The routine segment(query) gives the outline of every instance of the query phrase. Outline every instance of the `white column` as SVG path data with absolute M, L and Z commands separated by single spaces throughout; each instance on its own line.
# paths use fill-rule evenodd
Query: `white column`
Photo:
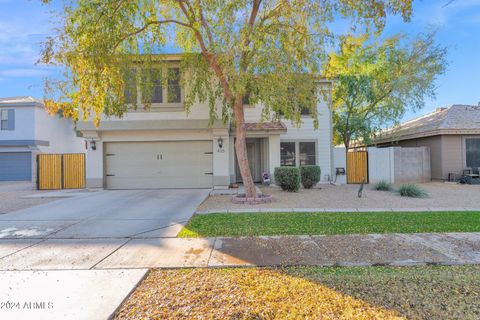
M 104 162 L 103 155 L 103 143 L 97 132 L 84 132 L 83 135 L 87 143 L 88 147 L 86 151 L 86 188 L 100 188 L 104 187 L 103 182 L 103 173 L 104 169 L 103 166 Z M 92 149 L 92 141 L 95 141 L 95 150 Z
M 268 138 L 268 162 L 269 166 L 268 170 L 269 170 L 272 181 L 274 180 L 274 172 L 275 168 L 280 166 L 280 135 L 269 135 Z
M 213 184 L 215 188 L 227 188 L 230 183 L 230 174 L 229 169 L 230 165 L 229 160 L 230 140 L 228 134 L 228 130 L 224 129 L 214 129 L 213 132 Z M 221 141 L 221 146 L 219 142 L 219 141 Z

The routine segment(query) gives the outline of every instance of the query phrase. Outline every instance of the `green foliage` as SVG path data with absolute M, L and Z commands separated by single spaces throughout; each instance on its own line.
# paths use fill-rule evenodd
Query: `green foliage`
M 274 173 L 275 183 L 281 187 L 283 191 L 296 192 L 300 189 L 301 180 L 300 169 L 297 167 L 276 167 Z
M 303 166 L 300 166 L 301 180 L 302 186 L 306 189 L 310 189 L 320 181 L 321 173 L 320 167 L 316 165 L 307 165 Z
M 435 96 L 435 81 L 438 75 L 444 73 L 446 66 L 446 49 L 434 44 L 435 32 L 420 35 L 410 41 L 403 34 L 384 39 L 366 34 L 357 37 L 349 35 L 342 38 L 339 51 L 329 55 L 328 63 L 324 67 L 324 74 L 334 81 L 332 100 L 334 105 L 333 112 L 334 130 L 348 149 L 351 141 L 370 143 L 373 134 L 388 125 L 397 123 L 407 110 L 418 111 L 424 104 L 425 98 L 431 98 Z
M 378 191 L 390 191 L 392 189 L 390 184 L 387 182 L 383 180 L 380 181 L 374 185 L 374 189 Z
M 398 190 L 399 194 L 403 197 L 422 198 L 428 197 L 428 193 L 426 191 L 415 184 L 402 184 Z
M 132 1 L 65 1 L 59 16 L 58 34 L 44 42 L 40 63 L 64 67 L 64 77 L 60 80 L 48 80 L 45 85 L 46 107 L 53 110 L 62 109 L 66 115 L 93 121 L 98 125 L 101 115 L 122 116 L 127 110 L 124 90 L 129 86 L 124 77 L 133 69 L 142 93 L 148 96 L 151 85 L 149 78 L 150 70 L 168 62 L 168 58 L 160 54 L 173 45 L 186 54 L 181 54 L 182 84 L 186 89 L 184 100 L 187 113 L 195 101 L 208 103 L 211 120 L 221 117 L 225 122 L 233 116 L 232 108 L 248 93 L 253 103 L 261 101 L 265 104 L 264 120 L 279 115 L 298 124 L 301 120 L 300 113 L 302 108 L 310 109 L 312 116 L 316 120 L 317 90 L 313 75 L 318 74 L 327 42 L 333 37 L 328 27 L 335 17 L 351 18 L 353 25 L 367 25 L 379 30 L 383 28 L 387 14 L 400 14 L 405 21 L 410 18 L 412 0 L 373 0 L 367 5 L 357 0 L 318 1 L 314 0 L 282 1 L 207 0 L 203 1 L 156 1 L 152 0 Z M 133 102 L 132 108 L 142 107 Z M 41 0 L 48 4 L 50 0 Z
M 252 236 L 297 235 L 347 234 L 400 233 L 445 232 L 480 232 L 480 212 L 451 211 L 453 212 L 344 212 L 327 213 L 323 212 L 305 213 L 279 212 L 265 213 L 219 213 L 203 215 L 195 215 L 178 235 L 180 237 Z

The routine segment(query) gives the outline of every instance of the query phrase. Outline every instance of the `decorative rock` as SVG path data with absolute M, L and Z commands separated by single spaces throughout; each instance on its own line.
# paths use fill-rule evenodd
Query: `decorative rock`
M 272 203 L 274 200 L 273 196 L 269 195 L 259 195 L 256 197 L 247 197 L 243 194 L 240 194 L 232 196 L 232 202 L 236 204 L 253 204 L 251 205 L 258 204 Z

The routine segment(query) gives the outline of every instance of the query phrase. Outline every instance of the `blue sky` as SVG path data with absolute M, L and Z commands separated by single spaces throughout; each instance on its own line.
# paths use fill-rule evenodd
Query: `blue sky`
M 439 106 L 447 106 L 453 104 L 477 104 L 480 100 L 480 0 L 456 0 L 446 6 L 451 0 L 425 0 L 414 2 L 414 14 L 410 23 L 404 23 L 399 17 L 390 17 L 385 30 L 385 34 L 393 34 L 399 32 L 414 34 L 424 31 L 430 26 L 434 26 L 439 29 L 437 42 L 449 49 L 448 57 L 449 65 L 447 73 L 440 77 L 437 83 L 437 98 L 432 101 L 427 101 L 426 107 L 417 113 L 422 114 L 433 110 Z M 56 70 L 35 65 L 40 49 L 40 43 L 47 35 L 51 34 L 53 26 L 50 10 L 55 7 L 42 5 L 40 0 L 0 0 L 0 97 L 19 96 L 28 95 L 41 98 L 43 78 L 49 76 L 55 76 Z M 410 113 L 404 118 L 410 118 L 416 116 Z

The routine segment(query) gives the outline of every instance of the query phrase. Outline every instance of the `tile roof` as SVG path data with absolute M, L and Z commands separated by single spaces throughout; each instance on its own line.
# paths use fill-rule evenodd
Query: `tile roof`
M 387 130 L 378 135 L 377 142 L 385 140 L 391 140 L 395 139 L 400 140 L 412 137 L 437 135 L 442 133 L 455 134 L 463 134 L 466 132 L 480 130 L 480 106 L 462 105 L 454 105 L 447 108 L 439 108 L 433 112 L 403 123 L 396 127 Z
M 245 130 L 248 131 L 283 131 L 287 130 L 287 128 L 285 124 L 279 121 L 277 122 L 270 122 L 250 123 L 245 123 Z
M 42 101 L 34 98 L 30 96 L 19 96 L 17 97 L 10 97 L 0 98 L 0 105 L 29 105 L 42 104 Z

